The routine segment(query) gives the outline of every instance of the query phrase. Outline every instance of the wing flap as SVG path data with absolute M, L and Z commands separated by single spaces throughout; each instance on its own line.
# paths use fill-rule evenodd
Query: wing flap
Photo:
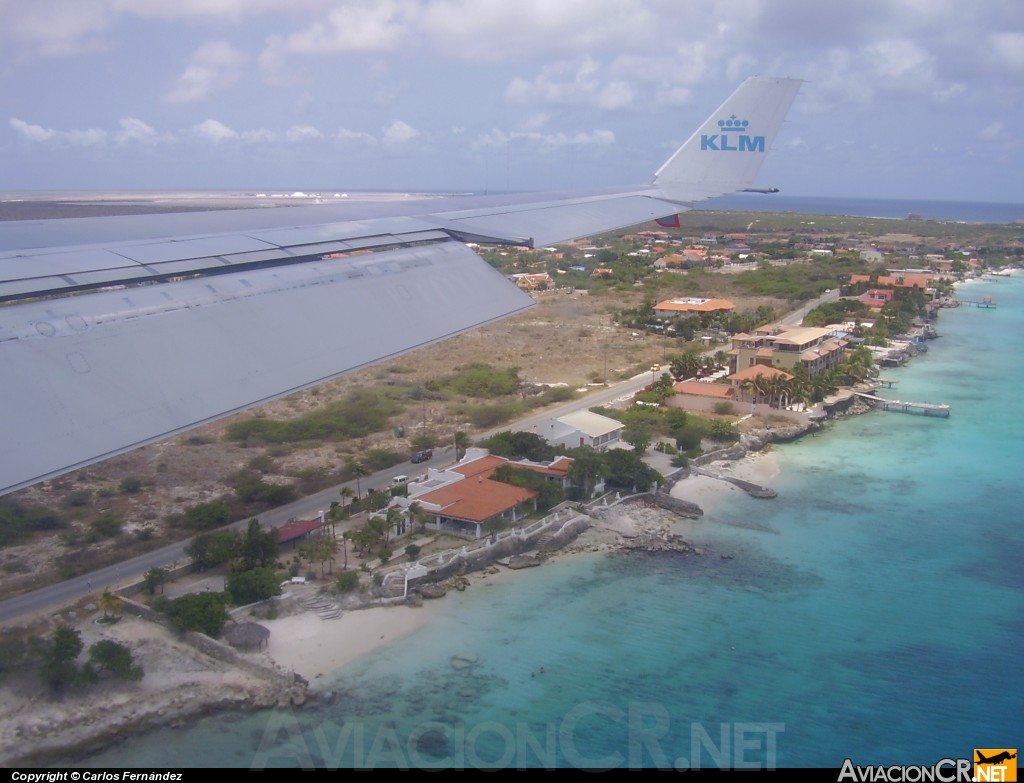
M 0 494 L 145 444 L 529 308 L 534 303 L 481 258 L 459 243 L 449 242 L 347 258 L 34 303 L 7 306 L 0 313 L 0 363 L 7 378 L 34 379 L 29 383 L 7 384 L 0 419 Z
M 539 246 L 586 236 L 663 217 L 684 210 L 685 206 L 653 197 L 653 193 L 632 192 L 627 193 L 540 203 L 449 213 L 439 213 L 436 217 L 439 225 L 458 235 Z

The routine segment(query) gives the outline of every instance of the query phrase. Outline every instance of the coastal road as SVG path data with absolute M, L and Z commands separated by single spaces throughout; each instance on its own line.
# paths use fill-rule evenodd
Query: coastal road
M 810 300 L 799 308 L 784 316 L 779 322 L 780 324 L 796 326 L 800 324 L 805 316 L 813 309 L 826 302 L 836 301 L 840 296 L 840 290 L 837 288 L 826 292 L 814 299 Z
M 0 623 L 5 625 L 16 619 L 45 612 L 75 602 L 88 595 L 98 595 L 104 588 L 121 586 L 137 582 L 152 568 L 173 566 L 190 560 L 184 551 L 191 538 L 105 568 L 0 602 Z M 655 374 L 648 371 L 612 386 L 598 388 L 582 397 L 532 415 L 524 419 L 479 435 L 480 440 L 505 429 L 526 430 L 545 420 L 558 417 L 577 410 L 603 405 L 627 399 L 654 379 Z M 334 486 L 255 516 L 264 527 L 279 527 L 293 519 L 314 519 L 333 502 L 340 500 L 340 491 L 344 486 L 356 490 L 356 481 Z M 434 457 L 427 462 L 416 464 L 407 461 L 359 479 L 361 492 L 389 487 L 394 477 L 401 475 L 414 476 L 424 472 L 429 467 L 442 468 L 454 461 L 454 447 L 434 449 Z M 251 517 L 232 523 L 229 528 L 244 531 Z
M 137 583 L 149 569 L 180 564 L 189 560 L 183 549 L 191 539 L 187 539 L 126 561 L 10 599 L 0 602 L 0 624 L 6 624 L 17 618 L 42 612 L 74 602 L 90 594 L 98 594 L 106 587 Z M 660 376 L 660 370 L 656 372 L 647 371 L 612 386 L 597 388 L 584 396 L 531 415 L 514 423 L 496 428 L 479 436 L 481 440 L 506 429 L 529 430 L 541 422 L 579 410 L 622 402 Z M 313 519 L 340 499 L 340 491 L 344 486 L 356 490 L 356 481 L 337 485 L 255 516 L 264 527 L 279 527 L 293 519 Z M 439 447 L 430 461 L 417 464 L 404 462 L 360 479 L 361 492 L 389 487 L 394 477 L 401 475 L 417 476 L 429 467 L 442 468 L 454 461 L 454 447 Z M 835 289 L 805 304 L 779 321 L 784 324 L 797 325 L 809 311 L 823 302 L 839 299 L 839 290 Z M 249 522 L 248 518 L 233 523 L 230 527 L 243 532 Z

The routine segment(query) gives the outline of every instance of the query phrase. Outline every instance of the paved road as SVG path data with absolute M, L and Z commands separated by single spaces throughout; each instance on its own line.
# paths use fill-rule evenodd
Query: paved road
M 98 595 L 106 587 L 126 584 L 137 581 L 150 569 L 181 564 L 189 559 L 184 552 L 188 539 L 103 569 L 0 602 L 0 623 L 8 624 L 15 619 L 71 603 L 91 594 Z M 593 391 L 585 396 L 483 434 L 479 438 L 485 438 L 496 432 L 507 429 L 525 430 L 544 420 L 557 417 L 576 410 L 593 407 L 626 398 L 652 381 L 653 373 L 645 372 L 626 381 Z M 332 487 L 256 516 L 264 527 L 278 527 L 295 518 L 312 519 L 330 507 L 331 502 L 340 500 L 340 491 L 345 485 L 356 491 L 356 481 Z M 360 479 L 360 488 L 363 493 L 372 488 L 384 488 L 390 486 L 394 477 L 401 475 L 415 476 L 424 472 L 428 467 L 441 468 L 454 462 L 454 447 L 435 448 L 433 459 L 423 463 L 404 462 Z M 243 530 L 248 526 L 248 517 L 231 525 L 233 529 Z
M 0 602 L 0 623 L 72 602 L 92 593 L 98 594 L 104 587 L 136 581 L 151 568 L 170 566 L 188 559 L 184 552 L 186 540 L 115 565 L 14 598 Z M 558 417 L 574 411 L 603 405 L 626 399 L 654 380 L 659 373 L 645 372 L 626 381 L 590 392 L 585 396 L 532 415 L 513 424 L 500 427 L 478 436 L 482 439 L 504 429 L 527 430 L 545 420 Z M 356 481 L 329 488 L 257 516 L 263 525 L 277 527 L 294 518 L 312 519 L 340 498 L 339 492 L 344 485 L 356 490 Z M 454 461 L 453 447 L 442 447 L 434 450 L 434 457 L 428 462 L 416 464 L 405 462 L 361 479 L 361 490 L 389 487 L 395 475 L 414 476 L 424 472 L 427 467 L 440 468 Z M 839 290 L 835 289 L 813 300 L 781 319 L 780 323 L 795 325 L 813 308 L 824 302 L 839 299 Z M 248 523 L 248 518 L 231 525 L 234 529 L 244 530 Z
M 839 289 L 833 289 L 814 299 L 810 300 L 804 305 L 780 319 L 779 323 L 794 326 L 799 325 L 807 314 L 811 310 L 826 302 L 836 301 L 840 297 L 840 293 Z

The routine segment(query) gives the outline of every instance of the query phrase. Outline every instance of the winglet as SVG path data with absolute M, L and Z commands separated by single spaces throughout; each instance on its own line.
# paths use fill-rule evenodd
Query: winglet
M 673 201 L 690 202 L 750 188 L 790 108 L 802 81 L 798 79 L 760 76 L 747 79 L 657 171 L 651 184 L 663 192 L 664 196 Z

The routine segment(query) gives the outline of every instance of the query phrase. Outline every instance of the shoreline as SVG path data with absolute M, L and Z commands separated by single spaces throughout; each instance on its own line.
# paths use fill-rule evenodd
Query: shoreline
M 295 610 L 293 595 L 279 599 L 294 611 L 261 623 L 272 631 L 267 649 L 257 653 L 236 653 L 243 663 L 215 659 L 179 639 L 161 625 L 133 617 L 102 629 L 80 618 L 76 623 L 86 645 L 103 637 L 129 643 L 147 674 L 139 683 L 107 682 L 87 694 L 69 693 L 63 702 L 50 700 L 46 695 L 17 693 L 19 683 L 0 685 L 4 705 L 0 712 L 0 764 L 42 765 L 41 756 L 58 757 L 63 764 L 70 758 L 88 757 L 129 737 L 164 727 L 177 727 L 222 710 L 249 710 L 291 705 L 295 708 L 331 692 L 330 674 L 398 641 L 426 625 L 441 608 L 439 601 L 424 601 L 421 606 L 381 605 L 345 610 L 339 618 L 322 619 L 312 611 Z M 591 526 L 567 545 L 546 555 L 553 559 L 634 549 L 694 551 L 686 540 L 700 520 L 633 503 L 596 507 Z M 780 433 L 771 433 L 772 439 L 746 438 L 740 447 L 722 451 L 721 458 L 708 460 L 720 474 L 764 484 L 779 475 L 778 461 L 767 447 Z M 744 491 L 722 479 L 692 474 L 673 485 L 670 494 L 712 512 L 726 493 Z M 530 577 L 491 565 L 464 575 L 470 588 L 487 579 L 490 585 Z M 296 674 L 305 682 L 301 698 L 269 680 L 290 681 Z M 254 683 L 253 668 L 266 670 L 266 681 Z M 18 751 L 27 743 L 33 747 L 31 754 Z

